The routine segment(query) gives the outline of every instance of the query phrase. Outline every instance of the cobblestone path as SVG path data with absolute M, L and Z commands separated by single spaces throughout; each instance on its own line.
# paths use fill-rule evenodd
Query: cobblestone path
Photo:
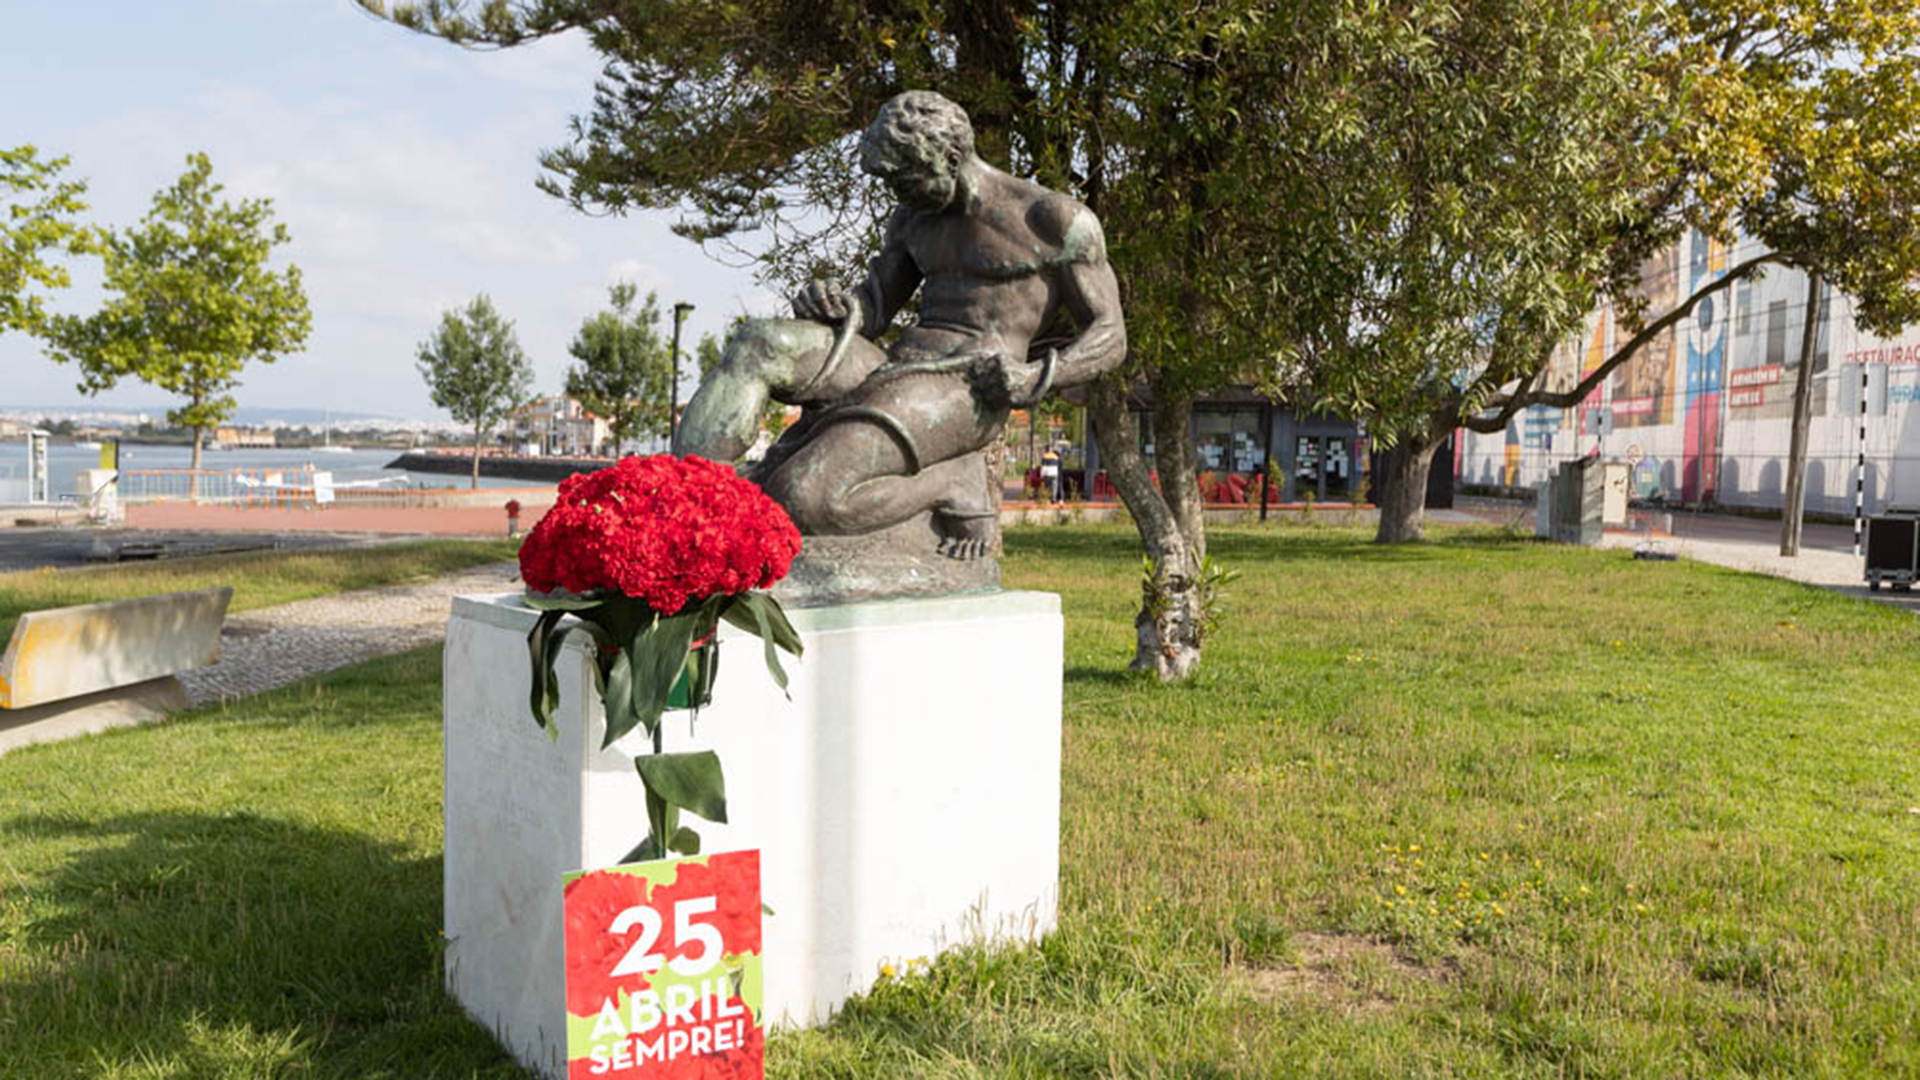
M 283 686 L 342 666 L 407 650 L 443 639 L 453 595 L 515 592 L 519 585 L 517 564 L 502 561 L 423 582 L 342 593 L 229 616 L 224 628 L 220 663 L 178 675 L 193 706 L 243 697 Z

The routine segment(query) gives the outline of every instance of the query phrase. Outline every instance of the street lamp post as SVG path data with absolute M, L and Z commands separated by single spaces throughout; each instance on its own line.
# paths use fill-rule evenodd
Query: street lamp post
M 682 301 L 675 304 L 673 309 L 674 319 L 672 346 L 672 373 L 669 391 L 669 428 L 670 448 L 677 435 L 677 394 L 680 366 L 680 344 L 682 327 L 687 314 L 695 308 L 692 303 Z

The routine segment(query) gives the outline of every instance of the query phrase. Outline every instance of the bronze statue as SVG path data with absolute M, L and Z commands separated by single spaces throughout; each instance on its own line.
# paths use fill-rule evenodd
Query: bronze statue
M 972 126 L 963 110 L 937 93 L 909 90 L 886 103 L 860 141 L 861 168 L 883 182 L 900 201 L 863 283 L 851 291 L 817 280 L 792 301 L 797 319 L 750 320 L 736 334 L 685 410 L 674 450 L 737 463 L 752 443 L 766 398 L 804 407 L 802 415 L 749 474 L 786 508 L 813 548 L 813 537 L 858 537 L 889 530 L 888 549 L 920 545 L 949 559 L 980 560 L 987 554 L 998 522 L 982 451 L 1001 437 L 1011 409 L 1035 403 L 1049 391 L 1085 383 L 1120 363 L 1127 348 L 1117 290 L 1098 219 L 1076 200 L 997 170 L 974 154 Z M 918 288 L 919 317 L 885 350 L 875 343 Z M 866 596 L 894 592 L 883 586 L 862 590 Z

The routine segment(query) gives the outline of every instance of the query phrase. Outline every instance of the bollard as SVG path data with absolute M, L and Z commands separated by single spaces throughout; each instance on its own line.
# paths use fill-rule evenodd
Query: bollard
M 508 520 L 507 535 L 509 539 L 518 535 L 519 529 L 519 518 L 521 507 L 520 501 L 510 499 L 505 505 Z

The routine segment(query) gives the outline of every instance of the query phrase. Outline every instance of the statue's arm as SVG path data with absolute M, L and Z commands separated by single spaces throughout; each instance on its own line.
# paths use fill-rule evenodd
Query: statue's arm
M 824 279 L 815 279 L 792 300 L 795 317 L 838 325 L 845 321 L 852 303 L 858 303 L 862 317 L 861 333 L 870 339 L 877 339 L 920 284 L 923 275 L 901 239 L 901 220 L 897 216 L 887 225 L 881 250 L 869 264 L 867 275 L 860 285 L 849 292 L 840 284 Z
M 921 283 L 923 275 L 901 240 L 894 223 L 890 222 L 880 251 L 870 263 L 867 275 L 857 293 L 866 319 L 861 332 L 870 339 L 879 338 Z
M 1089 382 L 1119 365 L 1126 355 L 1127 343 L 1118 284 L 1112 269 L 1098 221 L 1090 211 L 1080 207 L 1067 226 L 1062 246 L 1062 301 L 1083 330 L 1058 353 L 1052 385 L 1060 388 Z

